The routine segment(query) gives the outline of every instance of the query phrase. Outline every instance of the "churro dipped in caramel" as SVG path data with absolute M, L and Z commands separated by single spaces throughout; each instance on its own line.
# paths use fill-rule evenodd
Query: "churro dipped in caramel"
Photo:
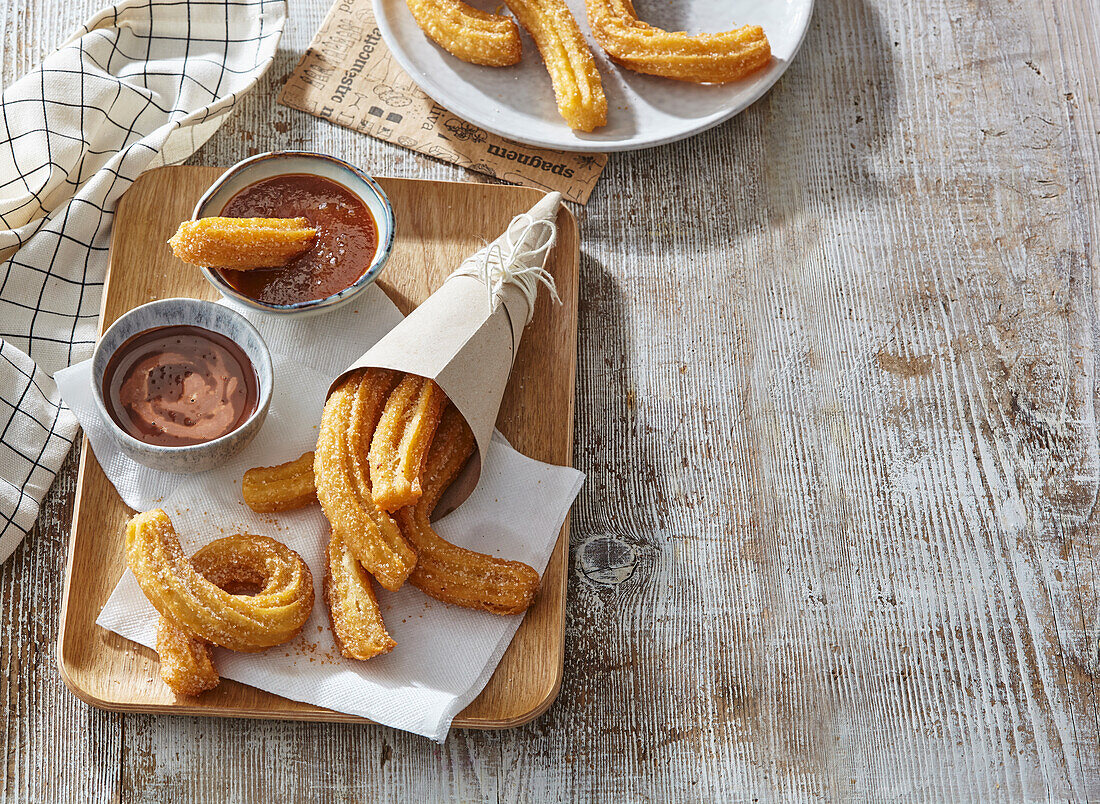
M 176 233 L 168 242 L 176 256 L 185 262 L 200 266 L 244 270 L 284 266 L 311 248 L 315 241 L 317 232 L 305 217 L 289 218 L 250 218 L 210 217 L 181 223 Z

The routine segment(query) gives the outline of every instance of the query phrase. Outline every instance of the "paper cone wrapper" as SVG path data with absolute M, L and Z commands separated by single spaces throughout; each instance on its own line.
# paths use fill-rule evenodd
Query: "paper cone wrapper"
M 491 304 L 486 283 L 471 275 L 451 275 L 439 288 L 336 379 L 328 392 L 349 372 L 362 368 L 385 368 L 434 379 L 465 418 L 475 437 L 478 451 L 438 504 L 435 516 L 443 516 L 461 504 L 474 489 L 481 474 L 481 456 L 487 454 L 501 402 L 522 335 L 530 315 L 528 296 L 514 284 L 504 284 L 497 296 L 499 304 Z M 532 228 L 527 245 L 536 247 L 556 233 L 556 220 L 562 194 L 550 192 L 525 214 L 533 221 L 548 221 L 554 228 Z M 480 261 L 489 248 L 508 249 L 507 231 L 494 242 L 466 260 L 462 266 Z M 549 248 L 541 254 L 539 268 L 544 267 Z

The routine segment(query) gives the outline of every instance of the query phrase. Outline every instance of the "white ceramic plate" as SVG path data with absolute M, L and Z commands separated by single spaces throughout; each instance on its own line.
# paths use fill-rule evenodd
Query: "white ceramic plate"
M 465 63 L 442 50 L 419 29 L 403 0 L 373 0 L 381 35 L 401 66 L 427 95 L 451 112 L 493 133 L 526 144 L 568 151 L 619 151 L 650 147 L 684 138 L 724 122 L 757 100 L 778 80 L 798 51 L 808 28 L 814 0 L 636 0 L 635 7 L 642 20 L 668 30 L 685 30 L 691 33 L 724 31 L 745 24 L 762 25 L 772 46 L 773 60 L 769 67 L 742 81 L 724 85 L 703 86 L 638 74 L 613 65 L 590 35 L 583 0 L 567 0 L 598 61 L 608 102 L 608 124 L 590 134 L 571 131 L 557 112 L 550 80 L 532 40 L 523 32 L 524 59 L 518 66 L 503 68 L 484 67 Z M 473 1 L 483 9 L 495 10 L 501 3 Z

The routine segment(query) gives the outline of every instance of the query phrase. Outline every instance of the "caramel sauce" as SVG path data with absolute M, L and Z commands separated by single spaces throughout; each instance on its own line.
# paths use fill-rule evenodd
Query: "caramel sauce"
M 224 335 L 197 326 L 179 325 L 152 328 L 130 337 L 112 355 L 105 368 L 102 390 L 108 412 L 116 424 L 132 437 L 149 444 L 163 446 L 186 446 L 210 441 L 236 430 L 255 412 L 258 402 L 258 382 L 253 366 L 241 347 Z
M 365 274 L 374 258 L 378 244 L 378 228 L 373 216 L 362 201 L 343 185 L 319 176 L 304 174 L 286 174 L 259 181 L 241 190 L 228 201 L 220 214 L 225 217 L 305 217 L 317 231 L 316 243 L 305 253 L 283 267 L 242 271 L 216 269 L 235 290 L 248 297 L 270 304 L 290 304 L 323 299 L 349 287 Z

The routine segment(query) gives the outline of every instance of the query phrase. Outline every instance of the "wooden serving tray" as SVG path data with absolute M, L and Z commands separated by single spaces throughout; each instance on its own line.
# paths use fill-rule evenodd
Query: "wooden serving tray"
M 109 710 L 215 716 L 345 722 L 369 722 L 361 718 L 293 701 L 229 680 L 199 698 L 178 701 L 160 680 L 155 652 L 94 625 L 95 620 L 125 568 L 121 530 L 132 513 L 104 475 L 85 438 L 81 456 L 58 642 L 58 660 L 62 678 L 75 695 L 92 705 Z M 559 238 L 547 264 L 564 302 L 559 308 L 541 293 L 534 319 L 523 339 L 496 424 L 517 449 L 532 457 L 555 464 L 572 465 L 579 249 L 576 220 L 566 209 L 559 216 Z M 392 255 L 378 282 L 405 314 L 428 296 L 464 257 L 497 236 L 513 216 L 531 207 L 542 193 L 529 188 L 378 178 L 393 204 L 398 230 Z M 116 216 L 100 324 L 104 329 L 130 308 L 160 297 L 182 296 L 215 299 L 218 295 L 199 273 L 176 260 L 165 243 L 181 220 L 188 219 L 199 196 L 223 171 L 219 168 L 178 166 L 158 169 L 141 176 L 121 200 Z M 541 590 L 486 688 L 454 721 L 455 728 L 509 728 L 527 722 L 546 710 L 559 692 L 563 666 L 564 619 L 569 522 L 567 518 L 543 578 Z

